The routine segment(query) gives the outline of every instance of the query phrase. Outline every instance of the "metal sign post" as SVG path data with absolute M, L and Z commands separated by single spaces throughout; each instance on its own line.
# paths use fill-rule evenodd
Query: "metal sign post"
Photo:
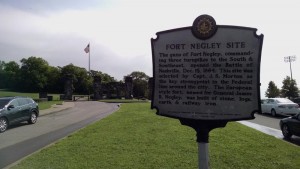
M 218 128 L 225 127 L 227 123 L 227 121 L 206 121 L 200 120 L 184 119 L 180 119 L 181 124 L 184 125 L 191 127 L 195 130 L 197 134 L 198 152 L 198 163 L 199 169 L 209 169 L 209 132 L 213 129 Z
M 211 168 L 209 166 L 209 150 L 208 145 L 209 145 L 208 143 L 198 142 L 198 154 L 199 152 L 198 159 L 198 163 L 199 169 L 207 169 Z

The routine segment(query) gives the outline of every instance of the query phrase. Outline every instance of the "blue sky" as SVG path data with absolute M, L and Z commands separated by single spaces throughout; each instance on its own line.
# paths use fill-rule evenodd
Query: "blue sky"
M 247 1 L 230 0 L 224 1 L 218 1 L 188 0 L 184 1 L 172 0 L 94 0 L 66 0 L 62 1 L 56 0 L 0 0 L 0 60 L 18 62 L 23 58 L 34 56 L 41 57 L 48 61 L 51 66 L 64 66 L 70 63 L 88 69 L 88 55 L 82 50 L 91 42 L 91 69 L 108 73 L 120 81 L 124 75 L 129 74 L 133 71 L 142 71 L 152 77 L 152 60 L 150 39 L 156 37 L 156 32 L 181 27 L 191 26 L 195 18 L 202 14 L 208 14 L 214 17 L 218 25 L 233 25 L 257 28 L 259 34 L 264 34 L 264 40 L 261 64 L 261 88 L 263 96 L 269 82 L 273 81 L 281 89 L 283 79 L 290 74 L 289 64 L 284 62 L 284 56 L 294 55 L 298 58 L 292 63 L 293 77 L 300 84 L 299 58 L 300 50 L 298 39 L 300 39 L 300 23 L 298 18 L 300 6 L 296 0 L 276 1 L 261 1 L 257 0 Z

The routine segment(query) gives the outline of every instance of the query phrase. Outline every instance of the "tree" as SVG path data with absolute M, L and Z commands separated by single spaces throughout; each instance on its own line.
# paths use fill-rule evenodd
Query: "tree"
M 1 83 L 1 87 L 3 88 L 16 89 L 19 81 L 19 76 L 18 76 L 20 71 L 20 67 L 15 61 L 11 61 L 7 63 L 3 62 L 1 64 L 1 69 L 3 70 L 0 70 L 1 72 L 1 81 L 3 81 L 3 83 Z
M 61 79 L 61 68 L 57 67 L 48 66 L 47 77 L 47 83 L 45 87 L 47 90 L 47 92 L 58 93 L 62 93 L 64 90 L 64 85 Z
M 299 97 L 299 88 L 298 90 L 297 84 L 295 80 L 290 78 L 289 76 L 285 76 L 287 77 L 282 81 L 283 85 L 281 91 L 282 97 L 294 98 Z
M 73 80 L 74 92 L 80 94 L 85 94 L 89 93 L 90 90 L 92 85 L 92 77 L 88 75 L 90 74 L 88 72 L 85 68 L 81 68 L 73 65 L 74 64 L 70 64 L 66 66 L 64 66 L 61 70 L 61 76 L 64 78 L 68 76 L 71 76 L 72 80 Z
M 20 74 L 20 78 L 22 82 L 20 87 L 25 91 L 29 91 L 29 92 L 33 91 L 37 92 L 41 92 L 46 90 L 46 86 L 48 81 L 48 72 L 49 66 L 48 62 L 41 58 L 35 57 L 36 56 L 32 56 L 27 59 L 24 58 L 20 60 L 22 64 Z
M 12 89 L 16 91 L 35 92 L 43 92 L 60 93 L 64 92 L 64 78 L 70 75 L 72 76 L 75 92 L 81 94 L 86 94 L 93 90 L 93 74 L 101 75 L 102 83 L 117 82 L 114 78 L 107 74 L 100 71 L 91 71 L 92 73 L 90 73 L 84 68 L 77 67 L 72 64 L 67 65 L 63 67 L 55 67 L 49 66 L 48 61 L 38 57 L 32 56 L 28 58 L 23 58 L 21 61 L 21 66 L 13 61 L 6 63 L 0 60 L 0 88 L 7 88 Z
M 270 81 L 268 85 L 268 88 L 266 92 L 265 91 L 265 96 L 269 98 L 274 98 L 280 96 L 280 90 L 275 84 L 273 81 Z
M 115 79 L 109 75 L 105 73 L 103 73 L 100 71 L 91 70 L 91 75 L 92 77 L 96 76 L 100 76 L 101 78 L 101 82 L 104 83 L 116 82 L 116 79 Z
M 5 86 L 6 78 L 6 73 L 4 72 L 5 62 L 4 61 L 0 61 L 0 80 L 1 78 L 0 83 L 0 88 L 5 88 L 6 84 Z
M 8 87 L 6 88 L 17 89 L 18 85 L 18 83 L 20 80 L 19 78 L 20 68 L 19 64 L 15 63 L 17 62 L 11 61 L 6 64 L 5 63 L 5 67 L 4 69 L 7 74 L 6 85 Z
M 5 62 L 0 60 L 0 71 L 3 71 L 5 66 Z
M 133 79 L 133 93 L 134 97 L 138 97 L 139 98 L 143 97 L 147 97 L 148 93 L 148 84 L 149 76 L 147 75 L 143 72 L 137 71 L 135 71 L 130 74 L 126 76 L 131 76 Z

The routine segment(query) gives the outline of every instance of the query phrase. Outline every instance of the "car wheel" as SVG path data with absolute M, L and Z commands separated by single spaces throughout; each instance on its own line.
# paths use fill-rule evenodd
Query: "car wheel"
M 32 112 L 30 119 L 29 121 L 28 119 L 28 123 L 33 124 L 35 124 L 37 120 L 37 113 L 36 112 Z
M 273 108 L 271 111 L 271 115 L 275 117 L 276 117 L 276 112 Z
M 8 127 L 8 122 L 6 118 L 0 118 L 0 133 L 4 132 L 4 130 L 5 132 Z
M 292 134 L 290 132 L 288 125 L 284 124 L 283 123 L 282 129 L 282 133 L 284 137 L 284 138 L 289 139 L 291 138 Z

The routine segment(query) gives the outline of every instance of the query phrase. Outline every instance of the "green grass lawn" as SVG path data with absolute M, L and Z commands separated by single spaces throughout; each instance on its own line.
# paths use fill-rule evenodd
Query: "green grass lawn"
M 28 157 L 12 168 L 40 169 L 44 168 L 67 169 L 81 168 L 110 169 L 189 169 L 194 169 L 198 168 L 198 152 L 195 131 L 188 127 L 182 126 L 178 120 L 155 115 L 155 111 L 150 109 L 150 103 L 134 103 L 130 104 L 122 104 L 120 110 L 104 119 L 91 125 Z M 209 148 L 211 169 L 281 169 L 285 168 L 292 169 L 298 169 L 300 165 L 300 149 L 299 147 L 286 142 L 264 134 L 235 122 L 229 122 L 225 128 L 217 129 L 210 132 L 210 141 Z
M 50 108 L 52 105 L 57 104 L 62 104 L 63 101 L 44 101 L 46 102 L 41 102 L 37 103 L 39 104 L 39 110 L 42 110 Z
M 15 96 L 29 97 L 34 99 L 38 99 L 39 98 L 39 94 L 37 93 L 27 93 L 15 92 L 2 89 L 0 89 L 0 97 Z M 59 94 L 49 94 L 47 95 L 53 96 L 53 101 L 47 101 L 39 102 L 38 105 L 39 103 L 39 108 L 40 110 L 47 109 L 51 107 L 51 105 L 58 104 L 60 104 L 64 101 L 60 101 L 59 98 Z
M 39 98 L 39 94 L 37 93 L 28 93 L 16 92 L 3 89 L 0 89 L 0 97 L 15 96 L 30 97 L 34 99 L 38 99 Z M 48 96 L 53 96 L 53 100 L 59 100 L 59 96 L 60 98 L 59 94 L 48 94 Z
M 0 97 L 16 96 L 30 97 L 34 99 L 40 98 L 39 97 L 38 93 L 29 93 L 15 92 L 7 90 L 1 89 L 0 90 Z

